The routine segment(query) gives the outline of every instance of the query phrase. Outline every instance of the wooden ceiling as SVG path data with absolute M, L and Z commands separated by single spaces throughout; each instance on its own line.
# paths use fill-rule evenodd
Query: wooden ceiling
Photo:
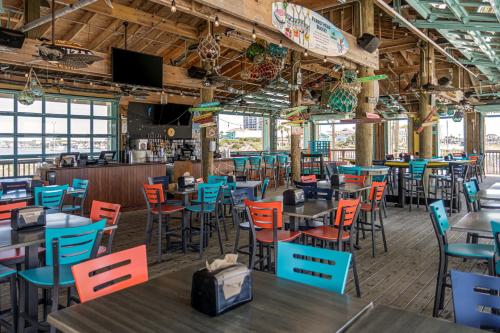
M 172 14 L 168 0 L 113 0 L 113 9 L 109 8 L 103 0 L 94 3 L 56 19 L 55 38 L 76 43 L 97 52 L 109 53 L 112 47 L 124 47 L 126 42 L 128 49 L 162 56 L 165 64 L 186 69 L 192 66 L 201 66 L 201 62 L 196 51 L 190 51 L 190 46 L 198 42 L 199 38 L 206 35 L 208 25 L 205 19 L 178 11 Z M 406 29 L 399 27 L 393 23 L 391 18 L 376 8 L 375 13 L 375 33 L 382 41 L 379 49 L 380 55 L 380 67 L 377 73 L 384 73 L 390 76 L 389 80 L 380 81 L 381 94 L 397 93 L 409 85 L 412 77 L 419 69 L 419 58 L 418 39 Z M 252 40 L 248 33 L 234 31 L 226 27 L 220 26 L 213 32 L 221 36 L 221 56 L 218 63 L 221 75 L 240 81 L 242 68 L 249 65 L 242 52 Z M 343 30 L 357 36 L 359 22 L 357 2 L 343 4 L 328 0 L 293 0 L 317 10 Z M 4 0 L 3 5 L 9 11 L 1 15 L 2 26 L 9 25 L 18 30 L 24 25 L 24 0 Z M 318 79 L 324 74 L 331 72 L 332 63 L 324 64 L 322 60 L 311 57 L 304 57 L 302 69 L 306 82 Z M 437 76 L 451 75 L 452 65 L 440 57 L 436 57 Z M 31 37 L 51 39 L 51 24 L 47 23 L 30 32 Z M 216 97 L 227 99 L 235 98 L 238 94 L 229 92 L 227 87 L 223 87 L 216 90 Z M 47 6 L 50 1 L 38 0 L 29 1 L 41 3 L 40 16 L 50 15 L 51 9 Z M 235 84 L 233 88 L 251 91 L 258 89 L 259 84 Z M 56 0 L 56 9 L 75 3 L 77 0 Z M 290 65 L 286 65 L 281 77 L 290 79 Z M 183 93 L 197 95 L 199 89 L 183 88 Z M 128 38 L 125 42 L 125 22 L 128 22 Z M 468 77 L 464 84 L 469 87 L 474 84 Z M 168 88 L 177 89 L 176 84 L 171 84 Z M 216 10 L 212 16 L 218 15 Z M 18 65 L 16 69 L 24 67 Z

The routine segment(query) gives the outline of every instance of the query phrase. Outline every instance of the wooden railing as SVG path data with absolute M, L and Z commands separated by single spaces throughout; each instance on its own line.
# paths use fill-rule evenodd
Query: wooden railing
M 346 159 L 355 159 L 356 155 L 355 149 L 335 149 L 333 150 L 332 151 L 332 157 L 334 161 L 343 161 Z
M 0 160 L 0 178 L 5 178 L 17 176 L 31 176 L 36 173 L 37 164 L 42 161 L 39 159 L 21 159 L 17 161 L 17 174 L 16 176 L 15 171 L 14 160 Z
M 484 164 L 485 170 L 487 174 L 500 174 L 500 150 L 486 150 L 485 153 L 485 159 Z

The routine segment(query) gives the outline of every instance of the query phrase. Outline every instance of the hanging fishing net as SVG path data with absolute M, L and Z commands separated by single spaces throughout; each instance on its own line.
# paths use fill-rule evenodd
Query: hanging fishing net
M 455 111 L 455 112 L 452 118 L 452 119 L 454 122 L 458 122 L 462 121 L 462 120 L 464 116 L 464 112 L 459 110 Z
M 220 47 L 215 38 L 213 37 L 209 34 L 199 42 L 198 49 L 198 54 L 202 61 L 207 62 L 214 62 L 219 58 L 220 54 Z
M 263 45 L 257 42 L 253 42 L 247 49 L 246 52 L 246 56 L 250 61 L 258 63 L 262 62 L 264 59 L 265 49 Z
M 287 48 L 281 47 L 280 46 L 273 43 L 271 43 L 267 46 L 267 50 L 266 50 L 268 55 L 275 58 L 281 59 L 286 57 L 288 51 Z
M 357 97 L 361 90 L 361 84 L 357 80 L 357 75 L 355 71 L 349 71 L 344 71 L 341 81 L 334 90 L 329 97 L 328 104 L 332 110 L 343 113 L 350 113 L 354 111 L 358 103 L 358 99 Z

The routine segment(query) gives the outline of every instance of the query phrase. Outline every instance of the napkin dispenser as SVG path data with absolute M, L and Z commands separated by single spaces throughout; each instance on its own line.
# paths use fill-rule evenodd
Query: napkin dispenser
M 30 206 L 12 210 L 11 215 L 11 228 L 16 231 L 38 227 L 42 227 L 46 225 L 46 209 L 43 207 Z
M 180 188 L 193 187 L 195 186 L 195 178 L 192 176 L 182 176 L 178 178 L 178 185 Z
M 344 184 L 344 175 L 342 174 L 335 174 L 330 177 L 331 184 L 332 186 L 337 187 L 338 187 Z
M 286 205 L 290 205 L 294 206 L 303 204 L 305 200 L 305 194 L 303 189 L 288 189 L 283 192 L 283 204 Z
M 253 300 L 251 270 L 245 265 L 238 263 L 211 271 L 206 268 L 201 269 L 194 273 L 192 280 L 191 299 L 191 303 L 192 307 L 203 313 L 212 316 L 216 316 L 237 306 Z

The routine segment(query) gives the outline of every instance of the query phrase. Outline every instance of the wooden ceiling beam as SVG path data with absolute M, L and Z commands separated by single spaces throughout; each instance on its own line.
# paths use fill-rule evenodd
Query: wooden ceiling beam
M 389 69 L 390 68 L 379 68 L 381 69 L 375 71 L 375 74 L 379 75 L 380 74 L 386 74 L 390 76 L 396 74 L 396 75 L 403 74 L 407 74 L 419 72 L 420 68 L 420 64 L 418 64 L 414 65 L 400 66 Z M 452 65 L 448 63 L 440 63 L 436 64 L 436 71 L 448 71 L 451 67 L 452 69 Z
M 73 27 L 65 34 L 64 35 L 62 39 L 65 40 L 70 41 L 74 39 L 79 33 L 83 31 L 95 16 L 97 14 L 90 12 L 84 12 L 79 19 L 79 23 L 74 23 Z

